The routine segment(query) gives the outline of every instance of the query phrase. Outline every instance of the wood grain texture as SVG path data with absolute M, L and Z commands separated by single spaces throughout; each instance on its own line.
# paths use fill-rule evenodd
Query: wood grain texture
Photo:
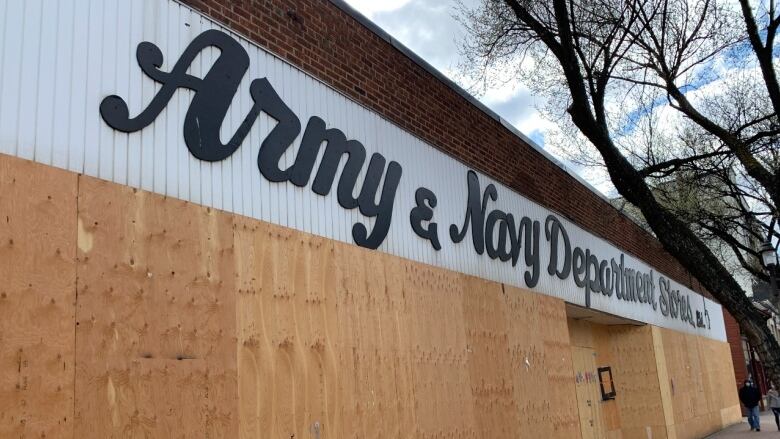
M 722 384 L 734 381 L 728 344 L 656 327 L 626 325 L 604 326 L 569 318 L 569 328 L 572 346 L 592 347 L 596 353 L 597 366 L 611 366 L 617 394 L 615 401 L 600 401 L 603 421 L 607 427 L 606 436 L 612 438 L 647 438 L 649 433 L 654 438 L 690 439 L 703 437 L 739 420 L 740 416 L 736 390 L 733 386 Z
M 611 366 L 617 396 L 614 400 L 598 401 L 606 438 L 646 438 L 650 434 L 655 438 L 665 438 L 667 431 L 658 379 L 656 377 L 656 363 L 651 326 L 620 325 L 608 326 L 595 324 L 582 320 L 568 320 L 573 346 L 590 347 L 596 352 L 596 367 Z
M 667 438 L 667 431 L 661 391 L 657 374 L 657 366 L 651 326 L 620 325 L 609 327 L 607 331 L 610 342 L 610 353 L 614 366 L 620 373 L 613 372 L 614 380 L 618 395 L 614 401 L 620 414 L 620 427 L 623 438 L 647 438 L 649 433 L 655 438 Z
M 656 336 L 661 340 L 657 345 L 663 349 L 663 354 L 666 360 L 666 373 L 668 381 L 662 382 L 662 386 L 668 386 L 674 420 L 673 425 L 674 434 L 677 439 L 687 439 L 705 436 L 723 427 L 739 421 L 741 417 L 736 387 L 731 385 L 734 381 L 734 373 L 728 344 L 698 337 L 694 337 L 658 328 L 653 328 Z
M 577 438 L 580 434 L 571 352 L 565 307 L 562 301 L 506 286 L 502 296 L 508 325 L 510 369 L 512 375 L 514 391 L 513 402 L 516 406 L 515 422 L 518 426 L 520 437 L 546 437 Z M 483 315 L 488 321 L 494 317 Z
M 237 221 L 235 240 L 238 286 L 240 437 L 429 438 L 457 438 L 576 437 L 580 431 L 572 398 L 573 384 L 564 306 L 561 301 L 493 283 L 249 220 Z
M 337 384 L 338 366 L 333 346 L 338 336 L 336 301 L 332 294 L 336 278 L 332 243 L 280 228 L 273 228 L 258 222 L 241 219 L 237 223 L 236 238 L 238 337 L 240 437 L 293 437 L 305 437 L 308 428 L 316 430 L 316 421 L 333 428 L 326 420 L 335 419 L 340 406 Z
M 79 272 L 76 339 L 76 437 L 168 438 L 219 437 L 232 438 L 237 436 L 237 384 L 235 334 L 235 304 L 232 217 L 209 209 L 81 176 L 78 213 Z
M 561 300 L 168 198 L 0 155 L 0 334 L 0 437 L 113 438 L 470 438 L 580 438 L 572 346 L 588 347 L 598 366 L 612 365 L 618 398 L 599 405 L 606 438 L 697 438 L 740 419 L 733 379 L 728 344 L 649 326 L 602 326 L 568 319 Z
M 388 256 L 289 231 L 279 227 L 248 220 L 238 225 L 236 236 L 239 284 L 239 373 L 241 409 L 241 437 L 335 437 L 339 438 L 432 437 L 437 433 L 452 437 L 477 437 L 473 424 L 460 291 L 455 288 L 464 280 L 462 275 L 420 266 Z
M 75 224 L 77 175 L 67 172 L 0 154 L 0 438 L 73 438 L 74 334 L 76 265 Z

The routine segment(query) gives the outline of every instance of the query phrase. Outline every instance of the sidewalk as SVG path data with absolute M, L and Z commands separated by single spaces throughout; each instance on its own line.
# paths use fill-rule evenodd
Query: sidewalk
M 732 426 L 712 435 L 706 437 L 706 439 L 718 439 L 741 438 L 780 438 L 780 432 L 775 424 L 774 417 L 771 411 L 766 411 L 761 413 L 761 432 L 750 431 L 750 427 L 747 423 L 746 418 L 742 417 L 742 422 Z

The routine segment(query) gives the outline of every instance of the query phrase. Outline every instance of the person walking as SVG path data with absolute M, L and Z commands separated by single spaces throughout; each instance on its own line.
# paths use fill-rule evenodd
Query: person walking
M 740 400 L 747 410 L 747 419 L 752 431 L 760 431 L 760 424 L 759 409 L 758 405 L 761 398 L 761 391 L 749 380 L 745 380 L 743 387 L 739 391 L 739 396 Z
M 777 389 L 773 382 L 770 385 L 770 389 L 767 394 L 768 400 L 768 406 L 773 412 L 777 428 L 780 432 L 780 393 Z

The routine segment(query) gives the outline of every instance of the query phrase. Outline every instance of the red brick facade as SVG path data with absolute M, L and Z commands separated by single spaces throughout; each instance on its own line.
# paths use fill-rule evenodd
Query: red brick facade
M 527 197 L 564 215 L 584 228 L 641 258 L 683 284 L 701 292 L 702 288 L 675 259 L 663 250 L 659 242 L 605 201 L 458 93 L 340 8 L 326 0 L 300 0 L 293 2 L 281 0 L 182 0 L 186 3 L 238 32 L 434 146 L 489 175 Z
M 746 361 L 742 344 L 742 338 L 738 323 L 736 321 L 726 310 L 723 310 L 724 320 L 726 330 L 727 340 L 730 346 L 735 376 L 736 384 L 739 388 L 747 377 Z

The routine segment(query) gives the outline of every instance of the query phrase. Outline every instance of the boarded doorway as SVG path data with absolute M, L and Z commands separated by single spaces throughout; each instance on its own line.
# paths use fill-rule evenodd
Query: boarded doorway
M 587 439 L 595 438 L 616 439 L 627 437 L 648 438 L 646 429 L 648 422 L 644 417 L 649 413 L 660 413 L 662 418 L 652 423 L 663 424 L 663 408 L 649 408 L 645 404 L 653 395 L 657 395 L 660 404 L 660 393 L 648 394 L 648 384 L 656 381 L 652 339 L 648 327 L 641 338 L 634 337 L 631 330 L 641 328 L 624 319 L 567 304 L 567 323 L 569 328 L 572 357 L 572 366 L 582 438 Z M 625 420 L 621 419 L 621 405 L 624 409 Z M 606 372 L 600 377 L 598 368 L 603 368 Z M 604 394 L 601 387 L 601 377 L 604 381 Z
M 572 346 L 572 354 L 576 393 L 582 435 L 582 439 L 599 439 L 605 437 L 601 409 L 601 395 L 594 348 Z

